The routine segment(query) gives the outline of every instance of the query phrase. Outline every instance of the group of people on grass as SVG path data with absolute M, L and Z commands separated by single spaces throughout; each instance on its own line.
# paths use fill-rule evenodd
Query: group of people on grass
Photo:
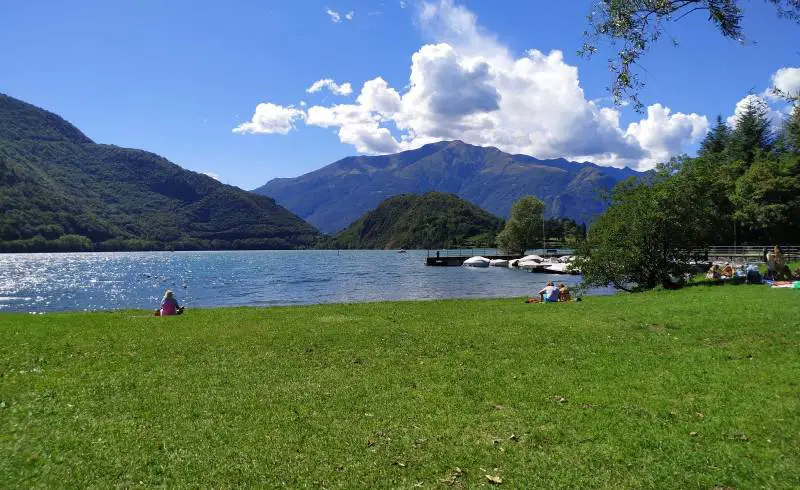
M 530 298 L 525 302 L 530 303 L 549 303 L 568 302 L 572 300 L 569 288 L 564 283 L 560 283 L 556 287 L 552 281 L 548 281 L 545 287 L 538 292 L 539 298 Z
M 800 279 L 800 268 L 793 274 L 790 269 L 783 253 L 779 246 L 775 246 L 771 251 L 765 247 L 762 257 L 767 266 L 767 270 L 766 275 L 762 278 L 771 281 L 780 281 L 791 280 L 796 276 Z M 748 282 L 761 283 L 761 272 L 757 266 L 753 264 L 741 265 L 737 270 L 727 261 L 722 268 L 715 264 L 711 265 L 706 274 L 707 280 L 732 279 L 736 277 L 746 278 Z

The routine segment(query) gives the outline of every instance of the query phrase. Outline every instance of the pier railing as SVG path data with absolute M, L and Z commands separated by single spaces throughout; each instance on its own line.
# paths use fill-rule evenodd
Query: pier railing
M 693 250 L 692 255 L 696 257 L 702 257 L 710 261 L 719 260 L 740 261 L 752 263 L 763 263 L 764 249 L 771 251 L 774 247 L 748 245 L 746 246 L 714 246 Z M 463 247 L 459 248 L 437 249 L 427 249 L 427 257 L 456 258 L 467 258 L 475 256 L 507 256 L 496 248 L 482 247 Z M 534 254 L 546 257 L 569 255 L 573 255 L 576 250 L 565 248 L 548 248 L 528 250 L 525 255 Z M 781 245 L 780 247 L 786 261 L 795 261 L 800 260 L 800 245 Z
M 760 263 L 764 262 L 764 249 L 771 251 L 774 247 L 756 246 L 713 246 L 702 249 L 697 249 L 693 250 L 693 255 L 700 257 L 705 257 L 708 261 L 719 260 L 742 261 L 752 263 Z M 781 245 L 780 248 L 786 261 L 793 261 L 800 260 L 800 246 L 788 245 Z
M 427 257 L 439 257 L 443 258 L 452 257 L 467 258 L 475 256 L 505 256 L 509 255 L 495 248 L 475 248 L 466 247 L 462 248 L 438 249 L 431 249 L 427 250 Z M 572 249 L 562 248 L 548 248 L 544 249 L 534 249 L 526 251 L 525 255 L 529 255 L 533 254 L 545 257 L 556 256 L 572 255 L 576 252 Z

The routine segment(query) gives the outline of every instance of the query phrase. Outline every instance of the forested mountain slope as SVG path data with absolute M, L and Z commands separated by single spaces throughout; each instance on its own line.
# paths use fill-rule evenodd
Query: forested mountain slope
M 422 195 L 404 194 L 387 199 L 375 209 L 368 212 L 336 237 L 337 245 L 343 248 L 369 249 L 412 248 L 436 248 L 446 246 L 489 246 L 494 243 L 496 233 L 502 228 L 503 220 L 452 194 L 430 192 Z
M 0 251 L 91 250 L 243 248 L 292 248 L 312 246 L 320 236 L 317 230 L 269 198 L 223 184 L 205 175 L 186 170 L 153 153 L 109 145 L 96 144 L 79 130 L 59 116 L 0 93 Z

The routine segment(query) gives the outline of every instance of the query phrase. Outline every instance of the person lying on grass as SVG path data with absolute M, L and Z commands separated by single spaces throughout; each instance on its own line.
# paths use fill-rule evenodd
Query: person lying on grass
M 726 262 L 724 267 L 722 270 L 721 274 L 721 278 L 726 279 L 730 279 L 734 277 L 735 273 L 733 268 L 731 264 L 727 262 Z
M 160 308 L 155 312 L 156 316 L 164 316 L 181 315 L 184 311 L 184 307 L 179 306 L 174 294 L 171 290 L 166 290 Z

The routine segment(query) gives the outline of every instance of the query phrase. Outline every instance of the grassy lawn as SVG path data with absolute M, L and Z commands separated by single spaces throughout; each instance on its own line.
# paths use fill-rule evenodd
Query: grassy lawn
M 302 488 L 457 488 L 495 485 L 485 476 L 498 477 L 507 488 L 797 488 L 800 484 L 800 291 L 731 285 L 608 297 L 591 297 L 582 302 L 563 305 L 526 305 L 519 299 L 387 303 L 280 308 L 195 310 L 182 317 L 154 318 L 143 312 L 0 315 L 0 487 L 252 486 Z

